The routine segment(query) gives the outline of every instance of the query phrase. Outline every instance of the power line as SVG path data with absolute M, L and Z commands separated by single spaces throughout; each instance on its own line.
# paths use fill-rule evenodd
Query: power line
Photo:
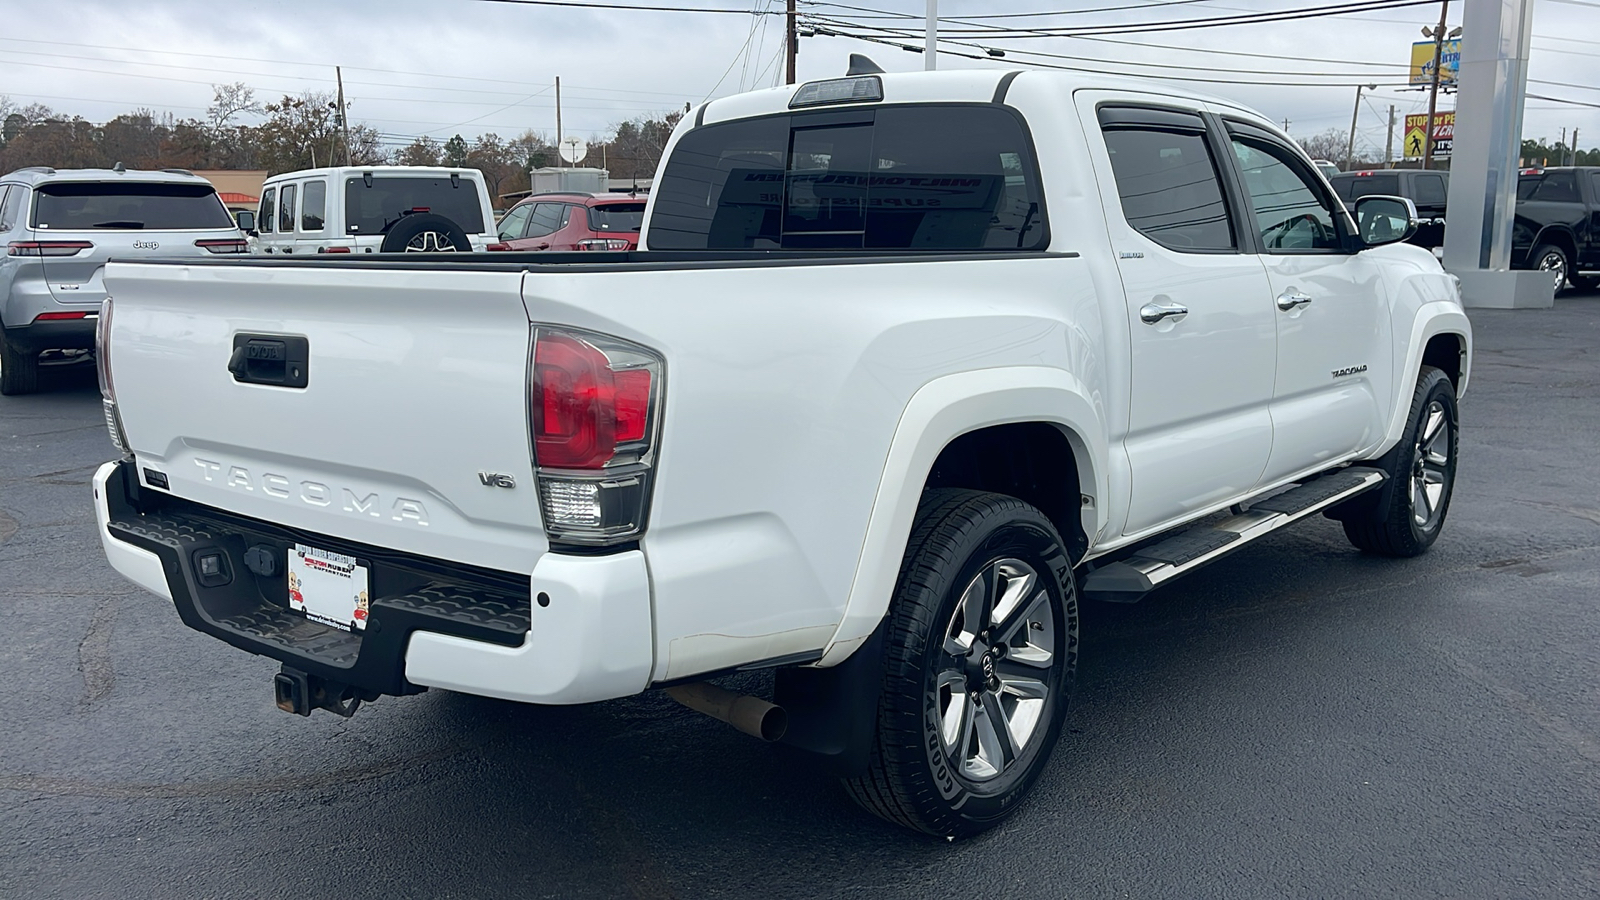
M 782 15 L 776 12 L 753 12 L 749 10 L 739 9 L 699 7 L 673 7 L 632 5 L 616 3 L 582 2 L 575 0 L 474 0 L 474 2 L 484 2 L 514 5 L 592 9 L 624 10 L 640 12 L 682 12 L 750 15 Z
M 1172 63 L 1153 63 L 1131 60 L 1109 59 L 1048 52 L 1006 48 L 1003 53 L 1085 62 L 1100 62 L 1123 66 L 1208 72 L 1226 72 L 1240 74 L 1280 76 L 1306 76 L 1350 78 L 1362 79 L 1372 77 L 1366 73 L 1341 72 L 1337 73 L 1229 68 L 1213 66 L 1195 66 Z M 818 20 L 834 26 L 874 31 L 912 40 L 918 35 L 882 26 L 861 25 L 843 20 L 822 19 Z M 945 42 L 984 50 L 988 54 L 993 48 L 975 43 L 950 39 L 940 39 Z M 1395 65 L 1387 67 L 1394 71 L 1408 70 L 1406 66 Z
M 1220 27 L 1266 23 L 1425 5 L 1432 6 L 1435 0 L 1347 0 L 1339 3 L 1287 11 L 1251 12 L 1239 15 L 1206 17 L 1176 20 L 1124 23 L 1055 28 L 1010 28 L 1003 26 L 991 26 L 968 29 L 949 29 L 946 33 L 960 34 L 985 33 L 995 36 L 1002 32 L 1009 37 L 1059 37 L 1092 34 L 1121 34 Z

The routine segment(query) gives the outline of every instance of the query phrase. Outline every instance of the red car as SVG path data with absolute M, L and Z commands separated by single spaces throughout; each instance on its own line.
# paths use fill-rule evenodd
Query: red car
M 575 193 L 545 193 L 534 195 L 518 203 L 500 221 L 498 227 L 499 242 L 491 244 L 486 249 L 493 251 L 519 250 L 636 250 L 646 205 L 645 200 L 633 195 L 619 195 Z

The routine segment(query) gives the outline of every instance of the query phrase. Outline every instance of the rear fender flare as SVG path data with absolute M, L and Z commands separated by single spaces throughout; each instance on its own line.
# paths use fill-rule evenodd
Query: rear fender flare
M 938 454 L 957 436 L 986 427 L 1019 422 L 1049 422 L 1061 428 L 1073 448 L 1082 491 L 1098 500 L 1083 510 L 1083 527 L 1092 544 L 1108 516 L 1107 450 L 1105 416 L 1093 393 L 1070 372 L 1046 367 L 1004 367 L 944 376 L 927 383 L 914 394 L 901 415 L 886 459 L 842 619 L 819 664 L 830 667 L 849 657 L 871 635 L 887 611 L 923 488 Z

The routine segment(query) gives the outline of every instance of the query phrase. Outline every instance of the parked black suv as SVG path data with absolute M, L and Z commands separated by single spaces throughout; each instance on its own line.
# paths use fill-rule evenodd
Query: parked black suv
M 1539 269 L 1551 272 L 1557 292 L 1568 282 L 1580 289 L 1590 290 L 1600 285 L 1600 167 L 1561 167 L 1526 170 L 1519 177 L 1512 249 L 1512 267 L 1523 269 Z
M 1448 173 L 1434 170 L 1369 170 L 1343 173 L 1331 176 L 1329 180 L 1335 191 L 1348 207 L 1361 197 L 1373 195 L 1398 196 L 1412 200 L 1418 211 L 1419 227 L 1408 242 L 1430 249 L 1442 247 L 1445 223 L 1446 202 L 1448 193 Z

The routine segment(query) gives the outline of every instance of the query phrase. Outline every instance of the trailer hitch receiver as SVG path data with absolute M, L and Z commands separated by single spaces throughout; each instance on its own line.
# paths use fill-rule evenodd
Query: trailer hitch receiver
M 308 717 L 314 709 L 324 709 L 346 718 L 350 717 L 363 702 L 376 699 L 376 694 L 345 684 L 325 679 L 285 665 L 274 678 L 274 694 L 277 707 L 286 712 Z

